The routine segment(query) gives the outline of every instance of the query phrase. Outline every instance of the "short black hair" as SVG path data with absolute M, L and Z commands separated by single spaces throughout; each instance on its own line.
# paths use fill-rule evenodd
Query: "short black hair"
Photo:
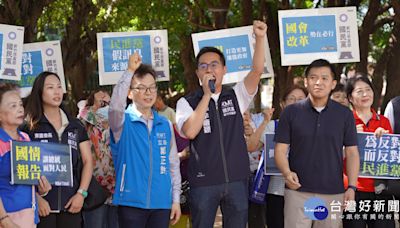
M 351 95 L 354 90 L 355 86 L 355 84 L 359 81 L 363 82 L 369 85 L 373 92 L 375 93 L 375 91 L 374 87 L 372 83 L 366 75 L 360 72 L 356 72 L 356 76 L 351 78 L 347 81 L 346 88 L 347 97 L 350 98 Z
M 202 47 L 196 57 L 196 68 L 197 68 L 199 64 L 199 60 L 202 55 L 210 52 L 218 54 L 220 58 L 220 60 L 222 63 L 224 67 L 226 63 L 224 55 L 221 50 L 217 49 L 219 48 L 211 47 Z
M 149 74 L 153 76 L 154 80 L 157 78 L 156 73 L 152 66 L 147 64 L 141 64 L 138 69 L 137 68 L 134 74 L 134 77 L 138 78 L 142 78 L 147 74 Z
M 314 60 L 310 65 L 309 64 L 305 70 L 305 77 L 307 77 L 309 73 L 312 68 L 327 67 L 329 67 L 333 75 L 333 80 L 336 80 L 336 74 L 335 67 L 328 61 L 324 59 L 316 59 L 318 60 Z
M 336 92 L 342 92 L 346 93 L 346 89 L 344 84 L 340 83 L 337 83 L 337 84 L 333 90 L 332 89 L 331 94 L 335 93 Z

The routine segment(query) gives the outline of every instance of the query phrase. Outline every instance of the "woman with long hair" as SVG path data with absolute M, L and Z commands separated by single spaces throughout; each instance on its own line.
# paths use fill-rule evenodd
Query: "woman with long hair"
M 54 228 L 65 227 L 81 227 L 82 218 L 81 211 L 87 191 L 92 175 L 93 167 L 89 140 L 85 128 L 79 120 L 69 115 L 62 107 L 63 93 L 60 79 L 57 74 L 50 72 L 42 72 L 37 77 L 34 82 L 31 93 L 27 99 L 26 104 L 26 108 L 27 124 L 25 128 L 32 141 L 51 142 L 56 143 L 67 144 L 71 146 L 73 171 L 73 187 L 54 187 L 45 197 L 38 197 L 40 221 L 37 227 L 50 227 Z
M 110 130 L 108 122 L 108 115 L 110 99 L 110 96 L 106 90 L 102 89 L 96 89 L 89 94 L 86 104 L 79 112 L 78 117 L 84 124 L 90 139 L 91 149 L 91 153 L 94 163 L 94 168 L 93 173 L 98 183 L 108 190 L 109 196 L 104 204 L 101 206 L 92 210 L 83 212 L 84 223 L 84 227 L 89 228 L 93 227 L 106 228 L 111 227 L 118 228 L 117 206 L 112 205 L 112 194 L 114 193 L 115 183 L 115 171 L 112 159 L 110 144 Z

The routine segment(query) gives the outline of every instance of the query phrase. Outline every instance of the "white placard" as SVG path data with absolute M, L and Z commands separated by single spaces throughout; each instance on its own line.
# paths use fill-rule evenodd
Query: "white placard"
M 282 66 L 297 65 L 308 65 L 314 60 L 322 58 L 334 63 L 360 62 L 356 7 L 337 7 L 335 8 L 307 9 L 295 10 L 281 10 L 278 12 L 279 22 L 280 44 Z
M 0 24 L 0 79 L 10 80 L 14 80 L 19 81 L 21 77 L 21 63 L 23 46 L 24 32 L 24 27 L 20 26 L 16 26 L 10 25 Z
M 168 44 L 168 37 L 167 30 L 147 30 L 149 31 L 125 32 L 97 33 L 98 56 L 99 72 L 99 81 L 100 85 L 107 85 L 116 84 L 123 72 L 127 69 L 129 57 L 132 54 L 136 51 L 142 56 L 142 63 L 149 64 L 155 69 L 157 76 L 157 81 L 169 81 L 169 67 Z
M 39 74 L 44 71 L 47 71 L 55 73 L 59 76 L 64 93 L 66 93 L 66 88 L 64 72 L 62 58 L 62 53 L 61 48 L 60 41 L 48 41 L 44 42 L 28 43 L 23 45 L 22 63 L 21 74 L 21 79 L 18 83 L 21 89 L 21 96 L 24 97 L 28 96 L 30 94 L 34 81 Z
M 222 84 L 234 83 L 243 80 L 251 70 L 255 43 L 255 36 L 253 32 L 253 26 L 245 26 L 243 27 L 239 27 L 192 34 L 192 37 L 195 55 L 195 57 L 202 47 L 211 46 L 220 49 L 224 54 L 226 61 L 227 73 L 224 77 Z M 265 38 L 265 55 L 264 72 L 261 78 L 272 77 L 274 75 L 268 41 L 266 36 Z

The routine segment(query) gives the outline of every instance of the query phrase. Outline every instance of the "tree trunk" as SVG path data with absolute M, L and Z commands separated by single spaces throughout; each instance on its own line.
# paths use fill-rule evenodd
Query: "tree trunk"
M 215 29 L 220 29 L 227 28 L 227 13 L 229 9 L 230 4 L 230 0 L 221 0 L 217 3 L 219 4 L 214 4 L 209 1 L 205 1 L 207 2 L 208 9 L 213 15 L 214 22 L 213 24 Z
M 289 73 L 289 68 L 281 66 L 280 52 L 279 33 L 277 11 L 278 10 L 277 3 L 269 1 L 261 0 L 260 3 L 260 8 L 261 18 L 266 18 L 268 27 L 267 35 L 271 49 L 270 49 L 273 66 L 275 75 L 274 78 L 273 104 L 272 106 L 275 107 L 274 118 L 278 118 L 281 111 L 280 102 L 280 98 L 286 89 L 293 85 L 293 80 Z M 291 6 L 285 0 L 281 5 L 283 9 L 287 9 Z
M 386 107 L 387 103 L 394 97 L 399 95 L 400 82 L 400 78 L 397 73 L 400 72 L 400 13 L 400 3 L 396 0 L 392 0 L 391 2 L 393 6 L 395 13 L 395 21 L 390 39 L 388 45 L 390 49 L 388 56 L 387 67 L 387 82 L 386 93 L 383 100 L 382 105 L 382 111 Z
M 181 47 L 180 56 L 181 61 L 184 67 L 184 77 L 186 81 L 186 88 L 185 92 L 186 94 L 194 91 L 200 87 L 199 81 L 197 76 L 195 72 L 196 68 L 193 57 L 194 55 L 193 46 L 191 36 L 185 36 L 180 39 L 182 43 Z
M 24 36 L 24 43 L 30 43 L 35 41 L 36 39 L 37 22 L 39 18 L 42 14 L 44 8 L 56 0 L 36 0 L 34 1 L 2 1 L 3 5 L 0 5 L 0 23 L 14 25 L 19 25 L 25 27 Z
M 360 57 L 360 61 L 356 66 L 356 70 L 363 73 L 367 74 L 368 72 L 367 68 L 368 64 L 368 60 L 369 46 L 370 35 L 374 30 L 374 25 L 376 20 L 379 15 L 380 8 L 380 0 L 370 0 L 369 2 L 369 6 L 368 11 L 366 15 L 363 20 L 359 33 L 359 37 Z
M 95 18 L 98 13 L 98 9 L 91 1 L 79 0 L 75 0 L 73 3 L 73 14 L 66 27 L 66 32 L 62 42 L 63 55 L 64 71 L 69 85 L 68 89 L 72 97 L 71 101 L 77 102 L 75 101 L 83 96 L 84 86 L 91 73 L 95 71 L 96 67 L 96 63 L 92 56 L 92 54 L 97 50 L 96 37 L 96 33 L 99 29 L 95 28 L 89 29 L 88 22 L 95 19 Z M 103 25 L 107 23 L 103 23 Z
M 252 0 L 242 0 L 241 3 L 242 15 L 241 24 L 244 26 L 253 24 L 252 23 L 253 19 L 252 14 L 253 4 Z
M 374 72 L 372 76 L 372 83 L 375 87 L 374 96 L 373 108 L 377 111 L 382 102 L 381 97 L 382 99 L 383 80 L 383 76 L 386 70 L 387 64 L 389 60 L 389 51 L 390 49 L 388 44 L 384 50 L 382 55 L 378 61 L 374 70 Z

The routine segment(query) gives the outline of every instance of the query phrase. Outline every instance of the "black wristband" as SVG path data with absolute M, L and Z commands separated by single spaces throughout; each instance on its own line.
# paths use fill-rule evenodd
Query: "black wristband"
M 357 187 L 352 185 L 348 185 L 348 188 L 346 189 L 351 189 L 355 191 L 356 192 L 357 191 Z

